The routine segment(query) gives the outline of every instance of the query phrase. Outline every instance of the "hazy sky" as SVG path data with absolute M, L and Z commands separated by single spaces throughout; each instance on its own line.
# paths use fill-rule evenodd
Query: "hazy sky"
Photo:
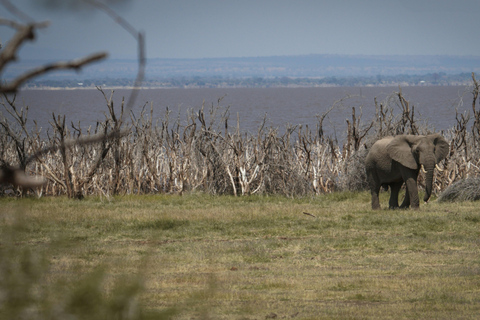
M 147 58 L 192 58 L 322 54 L 353 54 L 376 55 L 392 54 L 425 55 L 480 55 L 479 26 L 480 0 L 472 0 L 285 0 L 127 0 L 123 3 L 110 6 L 136 28 L 146 33 Z M 16 5 L 38 21 L 49 19 L 52 23 L 49 28 L 40 32 L 38 40 L 22 48 L 22 57 L 73 58 L 93 52 L 106 50 L 110 52 L 112 58 L 134 58 L 136 54 L 136 45 L 132 37 L 117 25 L 102 12 L 84 9 L 60 10 L 38 6 L 38 0 L 11 0 Z M 12 35 L 8 28 L 0 27 L 0 38 L 3 43 Z M 0 17 L 12 18 L 10 14 L 1 6 Z

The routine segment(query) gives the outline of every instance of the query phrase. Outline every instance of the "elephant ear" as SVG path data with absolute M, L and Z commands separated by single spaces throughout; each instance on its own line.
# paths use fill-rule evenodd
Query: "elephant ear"
M 412 148 L 415 143 L 417 136 L 405 135 L 401 135 L 396 137 L 387 145 L 386 149 L 390 157 L 404 166 L 413 169 L 418 169 L 419 167 L 417 162 L 412 152 Z
M 449 145 L 443 137 L 439 134 L 432 134 L 427 136 L 433 143 L 435 146 L 435 157 L 436 163 L 438 163 L 444 159 L 448 154 L 449 150 Z

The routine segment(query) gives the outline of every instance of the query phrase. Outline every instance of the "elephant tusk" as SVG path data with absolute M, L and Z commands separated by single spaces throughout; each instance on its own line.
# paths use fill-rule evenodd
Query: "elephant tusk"
M 435 164 L 436 169 L 440 172 L 443 172 L 444 170 L 445 169 L 441 169 L 438 165 L 439 164 Z
M 423 165 L 423 163 L 421 166 L 421 170 L 423 173 L 427 173 Z

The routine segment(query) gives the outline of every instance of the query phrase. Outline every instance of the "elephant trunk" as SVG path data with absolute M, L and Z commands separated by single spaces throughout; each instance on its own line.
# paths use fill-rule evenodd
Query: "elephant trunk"
M 434 173 L 435 163 L 433 160 L 433 164 L 424 165 L 426 171 L 425 188 L 425 192 L 424 201 L 426 202 L 428 201 L 430 197 L 432 192 L 433 179 Z

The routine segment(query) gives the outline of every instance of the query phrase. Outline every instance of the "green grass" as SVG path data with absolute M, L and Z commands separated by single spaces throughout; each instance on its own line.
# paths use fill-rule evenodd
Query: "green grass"
M 59 317 L 72 314 L 83 319 L 92 318 L 92 309 L 98 319 L 121 314 L 123 319 L 138 318 L 213 319 L 264 319 L 268 317 L 304 319 L 411 318 L 477 318 L 480 313 L 480 213 L 477 203 L 429 203 L 418 210 L 370 211 L 370 196 L 366 193 L 336 193 L 328 195 L 298 199 L 253 196 L 247 197 L 212 196 L 202 194 L 180 195 L 125 196 L 107 199 L 93 198 L 77 201 L 59 197 L 36 199 L 0 199 L 1 254 L 0 261 L 0 297 L 24 295 L 26 303 L 0 298 L 0 315 L 37 312 L 48 319 L 55 309 Z M 388 195 L 384 193 L 381 200 L 386 205 Z M 92 291 L 94 299 L 87 298 Z M 5 281 L 7 275 L 14 280 Z

